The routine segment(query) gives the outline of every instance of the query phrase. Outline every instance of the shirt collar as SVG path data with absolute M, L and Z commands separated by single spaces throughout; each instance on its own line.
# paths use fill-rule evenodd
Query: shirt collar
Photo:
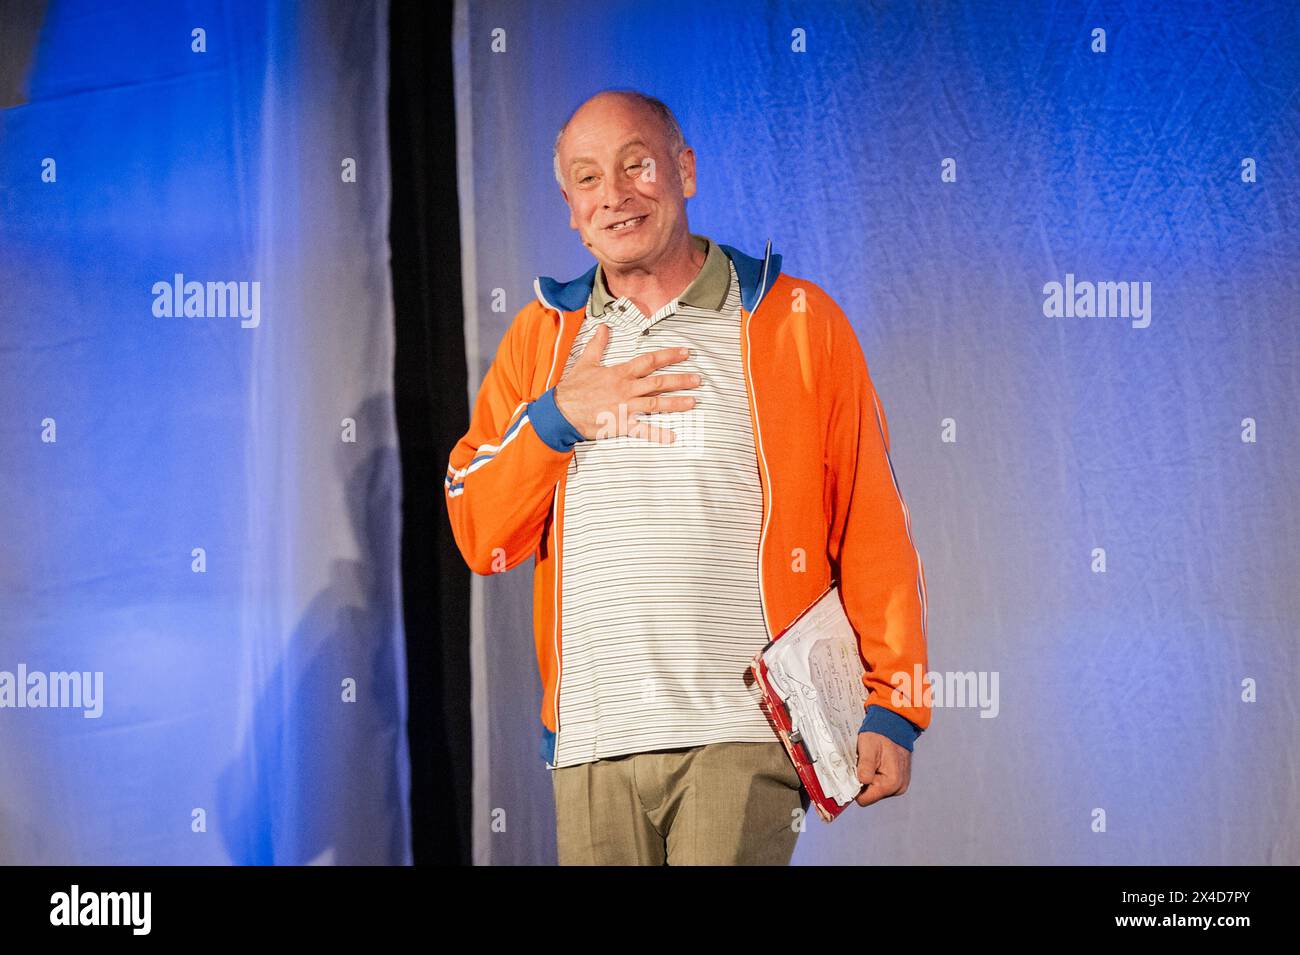
M 712 239 L 705 236 L 692 234 L 692 239 L 706 245 L 706 259 L 696 277 L 676 299 L 677 303 L 716 311 L 720 310 L 726 301 L 730 288 L 731 270 L 726 254 Z M 601 317 L 608 306 L 619 300 L 607 290 L 602 266 L 597 265 L 589 303 L 593 317 Z

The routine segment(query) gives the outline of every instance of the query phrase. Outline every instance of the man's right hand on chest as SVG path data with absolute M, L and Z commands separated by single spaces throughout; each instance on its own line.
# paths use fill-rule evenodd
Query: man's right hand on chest
M 626 436 L 640 438 L 662 444 L 672 444 L 677 435 L 668 428 L 650 425 L 642 416 L 655 413 L 685 411 L 695 406 L 695 397 L 664 394 L 668 392 L 699 386 L 700 376 L 694 373 L 651 374 L 657 370 L 684 360 L 690 354 L 687 348 L 667 348 L 644 354 L 622 363 L 606 366 L 601 361 L 610 336 L 610 326 L 602 322 L 581 354 L 554 390 L 555 405 L 567 421 L 588 440 Z

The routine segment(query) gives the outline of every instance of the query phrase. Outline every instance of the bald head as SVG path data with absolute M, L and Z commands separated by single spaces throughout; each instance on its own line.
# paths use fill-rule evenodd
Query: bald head
M 635 90 L 625 89 L 611 89 L 601 91 L 588 98 L 573 111 L 557 133 L 553 148 L 553 167 L 556 180 L 561 187 L 565 187 L 565 173 L 561 161 L 561 147 L 567 131 L 573 126 L 589 119 L 598 120 L 600 116 L 613 110 L 637 112 L 657 125 L 668 155 L 675 158 L 686 146 L 683 134 L 677 119 L 668 106 L 658 99 Z

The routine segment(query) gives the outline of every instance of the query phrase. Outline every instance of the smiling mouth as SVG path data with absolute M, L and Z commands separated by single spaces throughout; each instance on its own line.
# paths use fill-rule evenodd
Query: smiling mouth
M 618 232 L 634 227 L 644 221 L 648 215 L 644 215 L 627 220 L 605 228 L 607 231 Z

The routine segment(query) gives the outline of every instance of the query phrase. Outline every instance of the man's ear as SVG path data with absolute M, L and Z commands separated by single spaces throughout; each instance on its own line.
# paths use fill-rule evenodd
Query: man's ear
M 575 218 L 573 209 L 566 191 L 561 185 L 560 189 L 562 197 L 567 205 L 569 206 L 570 212 L 569 225 L 571 229 L 577 230 L 578 226 Z
M 684 199 L 694 195 L 696 191 L 696 168 L 695 155 L 692 148 L 687 147 L 678 154 L 677 160 L 679 177 L 682 183 Z

